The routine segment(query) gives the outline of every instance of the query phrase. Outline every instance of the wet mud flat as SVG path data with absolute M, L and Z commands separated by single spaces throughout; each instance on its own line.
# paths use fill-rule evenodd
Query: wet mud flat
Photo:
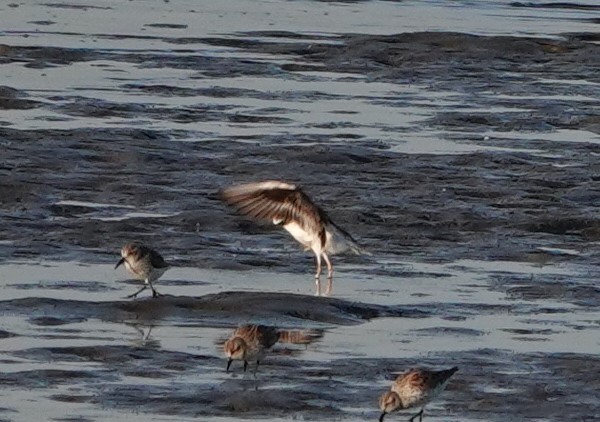
M 211 84 L 247 77 L 317 81 L 320 73 L 338 75 L 350 87 L 379 83 L 395 91 L 367 96 L 310 91 L 295 92 L 223 87 L 191 88 L 159 84 L 123 83 L 114 88 L 134 100 L 140 93 L 158 101 L 164 94 L 170 101 L 192 97 L 204 101 L 191 106 L 144 104 L 102 100 L 68 94 L 37 99 L 10 86 L 0 90 L 4 110 L 33 109 L 84 125 L 74 128 L 24 129 L 9 123 L 0 128 L 3 149 L 0 187 L 3 223 L 0 232 L 11 244 L 1 245 L 8 257 L 107 258 L 125 239 L 145 237 L 184 264 L 228 268 L 232 265 L 281 266 L 299 271 L 307 266 L 302 259 L 282 260 L 277 249 L 287 243 L 280 235 L 231 215 L 218 199 L 216 190 L 233 182 L 274 178 L 300 183 L 328 209 L 335 209 L 334 218 L 348 228 L 373 252 L 443 261 L 468 256 L 477 259 L 542 259 L 551 254 L 541 247 L 576 251 L 547 259 L 596 260 L 595 254 L 587 254 L 589 243 L 600 239 L 600 226 L 595 212 L 600 196 L 598 188 L 599 121 L 596 111 L 598 90 L 598 44 L 588 41 L 592 34 L 567 35 L 561 40 L 518 37 L 489 37 L 442 33 L 404 34 L 393 36 L 335 36 L 335 45 L 302 41 L 304 36 L 287 33 L 256 33 L 221 39 L 166 39 L 167 43 L 220 45 L 257 55 L 283 57 L 292 64 L 237 59 L 235 67 L 213 56 L 206 66 L 218 68 L 220 77 L 210 74 Z M 207 70 L 199 59 L 181 54 L 170 56 L 52 48 L 4 46 L 6 63 L 37 63 L 42 69 L 100 60 L 154 69 L 193 69 L 199 84 Z M 326 123 L 300 124 L 303 111 L 290 108 L 295 105 L 367 101 L 391 112 L 411 113 L 403 107 L 453 92 L 452 100 L 433 100 L 425 106 L 431 116 L 405 125 L 351 123 L 361 112 L 328 109 L 332 120 Z M 240 130 L 240 135 L 223 135 L 195 130 L 213 122 Z M 231 260 L 232 253 L 267 247 L 270 255 Z M 411 149 L 436 151 L 436 136 L 449 153 L 410 153 Z M 113 117 L 131 121 L 131 127 L 110 126 Z M 246 102 L 273 103 L 273 108 L 248 106 Z M 401 90 L 417 86 L 419 91 L 405 94 Z M 425 134 L 420 138 L 410 138 L 415 131 Z
M 0 245 L 0 274 L 3 296 L 0 306 L 0 420 L 235 420 L 240 419 L 377 420 L 376 397 L 389 386 L 394 373 L 414 365 L 460 368 L 442 397 L 425 411 L 427 420 L 598 420 L 598 362 L 600 199 L 599 39 L 597 33 L 574 30 L 514 35 L 445 30 L 376 34 L 342 27 L 309 32 L 263 28 L 201 33 L 188 23 L 154 15 L 145 19 L 141 33 L 124 27 L 108 33 L 61 26 L 74 15 L 88 17 L 119 10 L 113 2 L 99 8 L 83 2 L 77 7 L 55 3 L 42 7 L 54 15 L 30 18 L 24 30 L 3 32 L 0 41 Z M 278 230 L 234 215 L 218 199 L 217 190 L 231 183 L 275 178 L 299 183 L 374 255 L 366 257 L 335 257 L 334 298 L 312 298 L 312 258 Z M 277 345 L 256 376 L 226 373 L 220 343 L 236 325 L 249 320 L 284 328 L 322 330 L 323 336 L 312 345 Z M 157 285 L 164 298 L 120 301 L 134 286 L 112 270 L 122 244 L 135 238 L 155 246 L 174 266 Z M 585 3 L 551 7 L 555 26 L 589 24 L 594 7 Z M 501 11 L 536 13 L 544 21 L 544 5 L 514 2 Z M 340 12 L 389 2 L 351 2 L 327 5 Z M 26 3 L 0 11 L 18 13 Z
M 0 301 L 0 311 L 5 318 L 26 321 L 26 328 L 3 335 L 2 396 L 14 397 L 2 414 L 11 421 L 49 409 L 49 415 L 56 414 L 54 407 L 62 408 L 59 414 L 80 420 L 105 420 L 113 412 L 135 418 L 214 418 L 309 419 L 377 420 L 376 399 L 400 369 L 419 365 L 440 366 L 458 363 L 460 371 L 439 404 L 431 406 L 426 416 L 433 420 L 497 420 L 538 418 L 557 421 L 567 413 L 577 420 L 594 420 L 597 411 L 595 391 L 599 361 L 596 354 L 529 351 L 519 352 L 502 348 L 480 348 L 463 345 L 488 334 L 476 329 L 452 327 L 452 321 L 467 321 L 466 327 L 475 327 L 471 318 L 496 318 L 507 313 L 517 320 L 534 316 L 540 319 L 565 311 L 531 307 L 525 310 L 522 303 L 510 301 L 496 306 L 437 302 L 414 305 L 372 305 L 345 300 L 284 293 L 252 292 L 229 292 L 198 297 L 172 296 L 134 301 L 87 301 L 33 297 Z M 217 353 L 233 325 L 249 320 L 279 324 L 279 328 L 322 330 L 322 337 L 307 345 L 277 344 L 263 362 L 255 378 L 234 364 L 231 374 L 225 374 L 225 359 Z M 544 330 L 526 329 L 509 332 L 521 342 L 546 343 L 549 350 L 558 346 L 552 336 L 565 328 L 548 322 Z M 438 337 L 456 350 L 407 352 L 428 337 Z M 366 328 L 376 320 L 387 321 L 382 332 Z M 38 405 L 20 409 L 25 397 L 35 396 Z M 360 349 L 366 344 L 377 357 L 371 356 Z M 398 337 L 386 342 L 384 333 Z M 399 349 L 386 350 L 390 343 Z M 577 328 L 589 332 L 590 326 Z M 380 344 L 367 344 L 376 339 Z

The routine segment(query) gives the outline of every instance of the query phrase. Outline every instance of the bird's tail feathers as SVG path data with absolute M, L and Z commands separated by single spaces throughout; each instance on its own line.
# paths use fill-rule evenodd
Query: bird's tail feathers
M 434 378 L 437 378 L 437 381 L 441 383 L 447 383 L 450 377 L 457 371 L 458 371 L 458 367 L 455 366 L 449 369 L 439 371 L 435 373 Z
M 371 253 L 360 246 L 352 236 L 340 227 L 331 222 L 329 224 L 329 228 L 332 234 L 327 250 L 330 253 L 335 254 L 349 251 L 357 255 L 373 255 Z
M 308 329 L 304 330 L 281 330 L 279 333 L 279 341 L 283 343 L 298 344 L 309 344 L 323 337 L 323 330 L 313 329 Z

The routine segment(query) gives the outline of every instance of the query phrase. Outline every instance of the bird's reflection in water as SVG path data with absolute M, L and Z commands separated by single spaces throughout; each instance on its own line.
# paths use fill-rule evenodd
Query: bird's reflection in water
M 125 322 L 125 325 L 129 326 L 133 328 L 137 331 L 138 335 L 132 340 L 133 346 L 139 347 L 157 349 L 161 347 L 160 341 L 156 339 L 151 336 L 154 325 L 152 324 L 144 324 L 137 322 Z
M 238 327 L 224 343 L 223 349 L 228 359 L 225 372 L 229 372 L 231 366 L 234 360 L 238 360 L 243 361 L 243 366 L 244 372 L 247 370 L 249 362 L 257 362 L 253 372 L 255 376 L 262 359 L 266 356 L 267 352 L 277 343 L 298 344 L 307 346 L 311 343 L 319 339 L 323 336 L 323 331 L 314 329 L 294 330 L 280 329 L 276 327 L 261 325 L 248 324 Z M 291 351 L 287 354 L 293 354 Z

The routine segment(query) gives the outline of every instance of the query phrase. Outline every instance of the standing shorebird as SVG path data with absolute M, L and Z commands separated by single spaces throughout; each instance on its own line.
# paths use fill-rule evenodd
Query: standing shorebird
M 312 250 L 316 258 L 316 294 L 320 295 L 320 275 L 322 271 L 321 259 L 325 261 L 328 271 L 328 284 L 326 295 L 330 294 L 332 289 L 333 269 L 329 255 L 350 250 L 357 254 L 365 253 L 351 236 L 344 230 L 335 224 L 322 209 L 318 206 L 297 186 L 277 181 L 266 181 L 233 186 L 222 190 L 221 195 L 224 201 L 242 213 L 258 219 L 271 221 L 276 225 L 280 225 L 308 250 Z
M 412 422 L 419 416 L 419 422 L 422 421 L 424 406 L 440 394 L 448 384 L 450 377 L 458 370 L 457 366 L 450 369 L 438 371 L 433 371 L 425 369 L 412 369 L 398 376 L 395 381 L 390 390 L 382 395 L 379 400 L 379 407 L 382 412 L 378 422 L 383 422 L 385 415 L 396 410 L 420 406 L 422 409 L 408 420 Z
M 144 280 L 144 286 L 132 295 L 127 296 L 127 298 L 134 298 L 149 286 L 152 289 L 153 297 L 158 297 L 159 293 L 153 287 L 152 282 L 158 280 L 170 266 L 159 253 L 152 249 L 143 245 L 136 243 L 127 243 L 121 250 L 121 258 L 116 265 L 114 269 L 118 268 L 121 264 L 125 264 L 126 269 L 138 280 Z
M 280 330 L 274 327 L 261 325 L 244 325 L 237 328 L 228 340 L 224 343 L 224 351 L 228 359 L 226 370 L 228 373 L 233 360 L 244 360 L 244 372 L 247 370 L 248 362 L 256 360 L 255 375 L 261 360 L 263 359 L 268 349 L 278 342 L 297 344 L 308 344 L 322 337 L 322 332 L 315 330 Z

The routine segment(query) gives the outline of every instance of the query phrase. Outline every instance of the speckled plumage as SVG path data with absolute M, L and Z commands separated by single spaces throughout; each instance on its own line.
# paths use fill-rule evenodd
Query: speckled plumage
M 145 284 L 139 291 L 127 297 L 135 297 L 149 285 L 155 298 L 159 295 L 151 283 L 157 280 L 171 267 L 158 252 L 146 246 L 136 243 L 127 243 L 121 250 L 121 259 L 114 268 L 124 264 L 129 273 L 139 280 L 144 280 Z
M 409 421 L 413 421 L 417 416 L 422 421 L 423 410 L 425 405 L 439 395 L 445 388 L 448 383 L 450 378 L 458 369 L 457 366 L 447 370 L 435 371 L 424 369 L 411 369 L 399 375 L 391 386 L 390 390 L 381 396 L 379 402 L 380 409 L 382 413 L 379 420 L 382 422 L 386 414 L 399 409 L 405 409 L 413 407 L 421 407 L 420 412 L 414 415 Z
M 249 361 L 256 361 L 255 374 L 261 361 L 269 349 L 278 342 L 298 344 L 308 344 L 322 336 L 322 332 L 314 330 L 281 330 L 274 327 L 262 325 L 253 325 L 249 324 L 238 327 L 224 344 L 224 352 L 229 359 L 227 365 L 227 372 L 233 360 L 240 360 L 244 361 L 244 371 L 246 371 Z

